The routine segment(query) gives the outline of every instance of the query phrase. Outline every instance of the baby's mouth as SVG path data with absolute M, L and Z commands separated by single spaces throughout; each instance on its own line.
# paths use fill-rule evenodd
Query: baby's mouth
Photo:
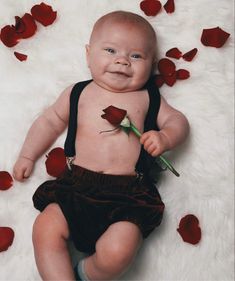
M 109 73 L 121 78 L 129 78 L 130 76 L 130 75 L 124 72 L 118 71 L 110 71 Z

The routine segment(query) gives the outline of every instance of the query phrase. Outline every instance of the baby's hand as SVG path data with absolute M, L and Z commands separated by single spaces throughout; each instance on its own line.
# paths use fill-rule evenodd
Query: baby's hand
M 28 178 L 31 174 L 34 166 L 34 161 L 30 159 L 23 157 L 19 157 L 14 166 L 13 171 L 13 176 L 16 180 L 21 182 Z
M 140 139 L 141 144 L 145 147 L 144 148 L 151 156 L 155 157 L 162 154 L 164 152 L 169 149 L 169 142 L 167 138 L 161 131 L 156 131 L 153 130 L 143 133 Z

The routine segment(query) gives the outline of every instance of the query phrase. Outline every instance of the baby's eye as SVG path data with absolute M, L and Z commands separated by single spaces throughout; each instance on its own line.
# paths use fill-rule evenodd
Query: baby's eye
M 116 51 L 112 48 L 105 48 L 104 50 L 111 54 L 114 54 L 115 52 Z
M 139 54 L 132 54 L 131 56 L 132 58 L 137 59 L 141 58 L 143 57 Z

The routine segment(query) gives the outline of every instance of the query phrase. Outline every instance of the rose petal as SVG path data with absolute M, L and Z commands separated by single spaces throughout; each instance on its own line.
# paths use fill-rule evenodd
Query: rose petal
M 175 47 L 176 48 L 173 48 L 169 50 L 166 52 L 166 56 L 169 57 L 177 59 L 181 58 L 182 54 L 182 53 L 179 49 Z
M 105 119 L 110 123 L 115 126 L 119 126 L 122 121 L 123 120 L 127 113 L 127 111 L 126 110 L 120 109 L 111 105 L 102 111 L 106 113 L 100 116 L 104 119 Z
M 165 83 L 163 75 L 159 74 L 157 75 L 156 76 L 155 82 L 156 84 L 159 88 L 164 84 L 164 81 Z
M 184 80 L 189 78 L 190 76 L 190 72 L 184 69 L 180 69 L 176 71 L 176 78 L 180 80 Z
M 47 160 L 45 161 L 46 169 L 48 174 L 54 177 L 58 177 L 64 172 L 66 165 L 66 159 L 63 148 L 58 147 L 51 150 L 46 157 L 47 157 Z
M 197 54 L 198 50 L 199 49 L 195 48 L 191 50 L 183 55 L 182 58 L 187 61 L 192 61 L 196 54 Z
M 164 6 L 163 6 L 166 12 L 169 13 L 173 13 L 175 10 L 175 5 L 174 0 L 168 0 Z
M 176 72 L 175 72 L 170 75 L 168 75 L 164 76 L 164 80 L 167 85 L 171 87 L 175 84 L 176 80 Z
M 12 229 L 9 227 L 0 227 L 0 252 L 5 251 L 12 245 L 14 238 L 14 233 L 13 229 Z
M 0 171 L 0 190 L 6 190 L 10 188 L 13 184 L 13 179 L 11 175 L 6 171 Z
M 159 60 L 158 64 L 158 68 L 160 73 L 165 76 L 168 75 L 172 75 L 175 71 L 176 67 L 174 63 L 170 60 L 166 58 L 162 58 L 164 59 Z
M 215 27 L 217 28 L 205 29 L 204 28 L 201 37 L 201 41 L 203 45 L 208 46 L 219 48 L 223 46 L 227 40 L 229 38 L 230 34 L 226 32 L 219 27 Z
M 4 45 L 8 47 L 12 47 L 18 44 L 20 37 L 16 32 L 15 27 L 13 26 L 7 25 L 1 29 L 0 38 Z
M 21 18 L 17 16 L 15 18 L 16 22 L 15 26 L 16 32 L 21 38 L 28 38 L 34 35 L 37 29 L 37 27 L 33 17 L 29 14 L 27 13 Z
M 145 0 L 141 2 L 140 5 L 141 10 L 148 16 L 156 16 L 159 12 L 160 11 L 162 6 L 160 1 L 154 0 Z
M 199 221 L 197 217 L 194 215 L 191 214 L 187 215 L 180 220 L 179 228 L 177 230 L 181 236 L 183 240 L 184 241 L 188 243 L 195 244 L 196 244 L 200 241 L 201 237 L 201 230 L 199 225 Z
M 52 24 L 55 20 L 57 16 L 57 12 L 53 10 L 51 6 L 46 4 L 42 2 L 40 5 L 36 5 L 31 8 L 31 13 L 34 19 L 42 24 L 42 25 L 47 26 Z
M 15 51 L 14 54 L 17 59 L 21 61 L 23 61 L 27 60 L 27 55 L 20 53 Z

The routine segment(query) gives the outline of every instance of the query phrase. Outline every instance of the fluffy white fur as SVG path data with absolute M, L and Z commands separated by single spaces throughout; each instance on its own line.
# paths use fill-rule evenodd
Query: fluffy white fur
M 166 210 L 163 223 L 146 241 L 129 272 L 123 276 L 122 280 L 178 280 L 183 281 L 210 280 L 231 281 L 234 277 L 233 267 L 234 257 L 234 238 L 233 139 L 233 84 L 234 80 L 233 25 L 233 0 L 200 0 L 194 1 L 176 0 L 176 12 L 168 15 L 164 10 L 155 17 L 146 17 L 157 31 L 158 36 L 159 58 L 163 57 L 166 51 L 173 47 L 178 47 L 184 53 L 197 46 L 199 52 L 192 62 L 186 62 L 182 59 L 176 62 L 177 68 L 185 68 L 191 72 L 191 78 L 184 81 L 178 81 L 174 87 L 162 86 L 161 92 L 168 102 L 183 112 L 187 117 L 191 125 L 191 133 L 187 142 L 168 156 L 182 176 L 178 179 L 169 172 L 164 173 L 159 188 L 166 206 Z M 46 0 L 58 13 L 58 18 L 54 24 L 45 28 L 38 23 L 38 32 L 32 38 L 21 41 L 16 47 L 8 48 L 0 44 L 0 170 L 11 171 L 29 126 L 40 112 L 55 100 L 64 88 L 77 81 L 90 78 L 85 59 L 85 45 L 88 41 L 92 26 L 96 19 L 107 12 L 115 10 L 128 10 L 145 16 L 139 7 L 140 0 L 125 1 L 93 0 Z M 31 198 L 38 184 L 50 178 L 45 171 L 45 155 L 38 162 L 31 178 L 24 183 L 14 182 L 14 186 L 9 190 L 0 192 L 0 226 L 11 226 L 15 232 L 14 244 L 6 251 L 0 253 L 0 280 L 41 280 L 35 264 L 31 239 L 32 224 L 38 213 L 33 207 Z M 202 231 L 202 241 L 196 246 L 183 242 L 176 230 L 181 218 L 190 212 L 199 218 Z M 0 27 L 9 24 L 14 24 L 14 16 L 20 16 L 29 11 L 33 5 L 41 2 L 34 0 L 1 0 Z M 220 27 L 232 35 L 223 47 L 219 49 L 203 46 L 200 41 L 202 28 Z M 27 62 L 20 62 L 13 56 L 13 50 L 29 55 Z M 57 140 L 53 147 L 63 146 L 65 134 Z M 75 260 L 78 255 L 72 250 Z M 167 1 L 161 0 L 163 5 Z

